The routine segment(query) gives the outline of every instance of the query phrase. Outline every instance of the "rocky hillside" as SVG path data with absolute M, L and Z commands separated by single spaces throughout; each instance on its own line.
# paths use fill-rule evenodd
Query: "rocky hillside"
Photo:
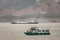
M 49 19 L 47 18 L 52 19 L 60 19 L 60 4 L 59 0 L 58 1 L 52 0 L 0 0 L 0 21 L 4 21 L 3 22 L 7 21 L 8 22 L 14 20 L 24 20 L 28 19 L 26 20 L 31 19 L 31 20 L 34 19 L 42 19 L 40 18 Z M 40 13 L 42 12 L 47 12 L 45 13 Z

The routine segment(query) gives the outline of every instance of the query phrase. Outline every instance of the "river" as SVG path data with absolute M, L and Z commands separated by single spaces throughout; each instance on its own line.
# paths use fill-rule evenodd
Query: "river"
M 60 23 L 45 23 L 33 24 L 16 24 L 4 23 L 0 23 L 0 40 L 60 40 Z M 37 35 L 31 36 L 33 35 L 28 36 L 30 35 L 26 35 L 23 33 L 31 28 L 32 27 L 38 27 L 40 29 L 49 29 L 49 30 L 51 34 L 52 35 Z

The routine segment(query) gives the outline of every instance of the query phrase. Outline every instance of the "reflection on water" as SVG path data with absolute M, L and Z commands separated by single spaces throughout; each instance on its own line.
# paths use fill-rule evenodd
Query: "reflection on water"
M 53 24 L 49 23 L 43 23 L 39 24 L 34 24 L 36 25 L 32 24 L 34 25 L 30 24 L 32 25 L 28 24 L 30 25 L 26 24 L 27 25 L 23 24 L 19 25 L 21 24 L 14 24 L 16 25 L 12 24 L 0 24 L 0 40 L 60 40 L 60 30 L 59 32 L 60 28 L 59 26 L 60 26 L 57 22 L 56 24 L 52 23 Z M 28 30 L 28 28 L 29 30 L 31 26 L 36 26 L 40 28 L 38 29 L 49 29 L 51 34 L 52 35 L 36 35 L 30 36 L 32 35 L 28 36 L 30 35 L 25 35 L 24 32 Z M 47 26 L 47 24 L 48 24 L 48 25 Z

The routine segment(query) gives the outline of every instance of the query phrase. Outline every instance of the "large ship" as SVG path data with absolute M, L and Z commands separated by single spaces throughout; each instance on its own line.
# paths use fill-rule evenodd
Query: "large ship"
M 24 34 L 29 35 L 50 35 L 50 34 L 49 30 L 40 30 L 35 27 L 31 27 L 31 29 L 29 31 L 25 32 L 24 33 Z
M 22 22 L 18 21 L 14 21 L 10 23 L 15 24 L 38 24 L 38 22 L 36 21 L 32 21 L 26 22 L 20 21 Z

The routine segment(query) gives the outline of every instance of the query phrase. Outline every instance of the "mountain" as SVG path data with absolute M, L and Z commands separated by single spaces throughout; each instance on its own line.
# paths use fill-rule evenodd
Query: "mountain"
M 31 19 L 29 20 L 36 19 L 42 19 L 40 18 L 49 19 L 56 19 L 60 20 L 60 1 L 58 0 L 57 2 L 54 0 L 0 0 L 0 21 L 8 21 L 8 22 L 14 20 L 26 20 Z M 47 12 L 45 13 L 40 13 L 42 12 Z M 7 19 L 8 19 L 9 20 L 7 20 Z

